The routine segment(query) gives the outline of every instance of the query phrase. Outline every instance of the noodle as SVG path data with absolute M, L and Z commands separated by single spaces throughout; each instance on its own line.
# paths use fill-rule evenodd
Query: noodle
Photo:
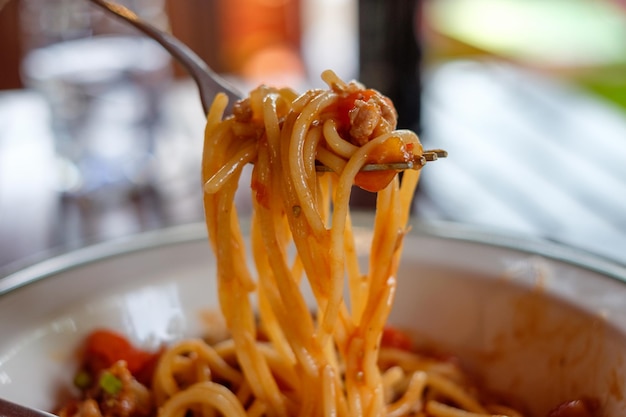
M 263 415 L 342 416 L 361 416 L 404 415 L 421 409 L 426 388 L 473 412 L 485 412 L 475 399 L 453 382 L 423 371 L 403 372 L 394 378 L 384 378 L 379 367 L 380 341 L 397 287 L 396 274 L 413 194 L 419 178 L 419 171 L 406 171 L 401 182 L 395 174 L 378 190 L 369 271 L 361 272 L 356 254 L 349 209 L 350 194 L 363 166 L 379 148 L 392 146 L 418 154 L 423 150 L 414 132 L 394 130 L 395 120 L 380 118 L 365 142 L 357 144 L 350 140 L 343 114 L 338 114 L 347 101 L 375 99 L 384 104 L 380 96 L 356 83 L 346 84 L 328 70 L 322 77 L 331 88 L 327 90 L 313 90 L 299 97 L 287 90 L 259 87 L 235 111 L 235 117 L 223 118 L 224 96 L 218 96 L 208 115 L 203 166 L 206 220 L 210 239 L 218 260 L 218 284 L 221 308 L 234 342 L 237 363 L 254 396 L 249 409 L 263 406 Z M 251 285 L 252 271 L 245 266 L 246 251 L 233 200 L 243 164 L 253 162 L 252 185 L 253 214 L 250 237 L 257 284 Z M 274 352 L 276 360 L 291 369 L 289 378 L 279 378 L 276 368 L 260 350 L 260 343 Z M 301 290 L 304 277 L 314 296 L 314 317 Z M 319 160 L 336 172 L 322 174 L 315 171 Z M 385 384 L 386 379 L 403 388 L 401 393 Z M 257 342 L 261 330 L 269 342 Z M 246 129 L 235 130 L 231 125 L 248 124 Z M 254 297 L 258 307 L 259 323 L 255 319 Z M 349 288 L 344 295 L 345 280 Z
M 407 170 L 400 179 L 393 171 L 366 173 L 359 171 L 364 165 L 420 156 L 423 150 L 416 135 L 411 131 L 395 130 L 396 113 L 389 100 L 355 82 L 345 83 L 329 70 L 322 75 L 329 90 L 311 90 L 298 97 L 292 90 L 261 86 L 234 107 L 234 116 L 225 116 L 226 95 L 218 94 L 207 116 L 202 166 L 205 215 L 210 244 L 216 256 L 219 304 L 231 338 L 212 346 L 201 340 L 185 340 L 169 348 L 161 355 L 152 380 L 152 395 L 159 417 L 267 416 L 368 417 L 419 415 L 450 417 L 490 416 L 489 410 L 522 415 L 501 405 L 487 404 L 456 365 L 382 343 L 397 286 L 397 270 L 419 171 Z M 348 200 L 354 184 L 378 193 L 368 268 L 363 272 L 357 256 Z M 244 165 L 253 163 L 251 187 L 253 206 L 249 240 L 244 239 L 234 199 Z M 316 164 L 323 162 L 332 172 L 318 172 Z M 303 288 L 310 288 L 314 304 L 308 303 Z
M 379 225 L 375 230 L 371 272 L 363 276 L 358 269 L 353 238 L 349 223 L 349 196 L 356 177 L 371 151 L 392 137 L 404 139 L 406 144 L 419 144 L 417 137 L 403 132 L 385 132 L 359 147 L 341 138 L 331 114 L 324 117 L 324 113 L 346 95 L 363 89 L 356 84 L 345 84 L 328 71 L 323 76 L 332 89 L 314 92 L 294 104 L 302 109 L 294 111 L 292 101 L 278 90 L 262 87 L 251 93 L 249 123 L 256 124 L 258 144 L 252 179 L 254 214 L 252 225 L 252 244 L 259 285 L 254 291 L 245 285 L 251 273 L 243 270 L 241 278 L 235 270 L 245 256 L 232 199 L 239 177 L 233 173 L 240 164 L 242 151 L 230 144 L 248 141 L 225 131 L 218 140 L 213 132 L 219 129 L 219 123 L 207 123 L 203 180 L 207 194 L 205 200 L 207 226 L 213 247 L 217 249 L 220 304 L 235 343 L 238 362 L 256 397 L 268 403 L 272 415 L 287 415 L 287 397 L 276 381 L 265 358 L 258 354 L 255 341 L 258 331 L 254 323 L 254 311 L 248 301 L 251 291 L 258 293 L 261 321 L 276 351 L 297 370 L 298 382 L 288 387 L 290 397 L 298 400 L 296 415 L 338 415 L 340 409 L 351 415 L 382 415 L 384 406 L 376 352 L 395 291 L 395 270 L 408 215 L 410 197 L 413 193 L 418 172 L 406 172 L 402 185 L 396 177 L 381 191 L 377 211 Z M 343 170 L 336 174 L 317 174 L 315 169 L 316 149 L 324 149 L 345 160 Z M 289 264 L 300 262 L 315 298 L 317 319 L 313 318 L 300 288 L 300 276 L 293 274 Z M 352 312 L 346 305 L 343 292 L 346 269 L 350 274 Z M 222 98 L 218 98 L 207 117 L 212 122 L 223 109 Z M 297 249 L 296 260 L 288 258 L 291 240 Z M 224 179 L 223 168 L 228 166 L 229 177 Z

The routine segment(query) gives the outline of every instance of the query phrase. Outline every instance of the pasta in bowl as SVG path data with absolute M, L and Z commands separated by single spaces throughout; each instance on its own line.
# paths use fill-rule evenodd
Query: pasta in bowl
M 396 168 L 364 173 L 364 166 L 397 161 L 410 164 L 426 155 L 415 133 L 396 129 L 393 105 L 386 97 L 355 82 L 346 83 L 326 71 L 327 90 L 313 90 L 299 96 L 288 90 L 261 86 L 234 106 L 234 115 L 225 115 L 225 95 L 218 95 L 208 115 L 202 168 L 206 225 L 210 245 L 213 282 L 208 291 L 193 290 L 204 297 L 204 308 L 219 308 L 223 329 L 216 323 L 192 337 L 165 344 L 163 338 L 175 328 L 152 299 L 136 299 L 129 305 L 141 312 L 143 319 L 168 325 L 151 338 L 160 343 L 151 350 L 136 347 L 121 334 L 102 329 L 88 335 L 74 377 L 81 394 L 63 403 L 57 412 L 63 417 L 236 416 L 455 416 L 524 415 L 526 406 L 517 405 L 515 397 L 527 387 L 512 370 L 521 363 L 503 361 L 514 380 L 501 379 L 497 385 L 476 379 L 472 363 L 490 371 L 525 342 L 525 349 L 552 338 L 560 356 L 548 356 L 545 344 L 540 352 L 551 360 L 541 365 L 565 375 L 558 391 L 541 391 L 552 402 L 550 416 L 593 416 L 607 398 L 573 378 L 587 358 L 599 358 L 616 346 L 595 341 L 602 339 L 593 326 L 554 314 L 548 298 L 540 298 L 544 274 L 533 274 L 536 281 L 527 298 L 498 303 L 507 296 L 506 289 L 485 307 L 480 300 L 487 288 L 498 291 L 497 280 L 481 290 L 480 279 L 465 288 L 461 280 L 430 299 L 422 297 L 447 279 L 447 273 L 423 288 L 411 288 L 408 283 L 428 283 L 428 260 L 419 264 L 411 280 L 400 255 L 411 241 L 410 207 L 420 170 L 405 171 L 400 180 Z M 462 335 L 465 358 L 460 362 L 427 345 L 429 326 L 414 326 L 423 318 L 435 321 L 437 329 L 465 305 L 473 308 L 448 325 L 450 333 Z M 350 191 L 356 185 L 377 193 L 376 210 L 363 230 L 358 230 L 349 209 Z M 253 163 L 250 187 L 254 211 L 245 229 L 233 200 L 243 165 Z M 396 296 L 405 310 L 413 308 L 417 297 L 429 310 L 392 313 Z M 51 328 L 77 327 L 75 319 L 57 320 Z M 495 334 L 476 326 L 483 321 L 502 332 Z M 596 328 L 613 329 L 592 314 Z M 427 248 L 420 243 L 410 259 L 418 258 Z M 611 393 L 619 398 L 622 389 L 613 382 Z M 472 345 L 475 337 L 492 345 Z M 190 305 L 178 313 L 183 322 Z M 512 307 L 523 315 L 506 316 Z M 564 348 L 577 349 L 574 355 L 564 354 Z M 178 283 L 181 271 L 170 271 Z M 445 338 L 433 338 L 447 349 Z M 223 338 L 215 337 L 218 329 L 226 331 Z M 533 407 L 547 406 L 535 398 Z M 500 330 L 502 316 L 510 321 Z M 530 381 L 536 374 L 523 369 Z M 125 317 L 138 327 L 139 320 Z M 329 169 L 318 170 L 319 162 Z
M 418 348 L 452 355 L 484 389 L 498 394 L 531 416 L 544 416 L 557 405 L 576 398 L 596 398 L 605 416 L 622 415 L 625 405 L 623 394 L 626 311 L 622 302 L 626 294 L 623 268 L 554 245 L 490 235 L 446 225 L 426 226 L 416 224 L 407 237 L 405 252 L 399 271 L 400 290 L 388 323 L 410 334 Z M 191 225 L 77 251 L 52 260 L 9 277 L 0 300 L 0 334 L 0 397 L 54 412 L 69 397 L 78 395 L 73 381 L 80 364 L 77 352 L 87 336 L 96 329 L 109 329 L 126 336 L 136 347 L 153 352 L 183 339 L 206 336 L 211 330 L 218 301 L 213 287 L 215 263 L 208 251 L 203 225 Z M 369 229 L 355 228 L 360 261 L 367 262 L 363 245 L 372 237 Z

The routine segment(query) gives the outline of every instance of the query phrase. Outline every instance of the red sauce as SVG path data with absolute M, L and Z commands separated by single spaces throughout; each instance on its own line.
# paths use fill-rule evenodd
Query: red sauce
M 372 89 L 367 89 L 354 92 L 342 97 L 333 105 L 328 108 L 328 110 L 336 121 L 339 134 L 348 141 L 354 143 L 354 139 L 350 136 L 351 122 L 350 113 L 355 109 L 357 100 L 368 101 L 379 93 Z M 399 138 L 390 138 L 368 155 L 367 162 L 375 164 L 397 162 L 405 162 L 413 159 L 412 146 L 405 146 Z M 372 192 L 376 192 L 381 190 L 388 185 L 397 174 L 397 171 L 391 170 L 386 171 L 366 172 L 362 172 L 356 175 L 355 184 L 361 188 Z
M 91 333 L 86 340 L 83 361 L 83 368 L 93 375 L 97 374 L 101 371 L 110 367 L 119 360 L 125 360 L 128 369 L 137 380 L 145 385 L 149 385 L 157 362 L 162 350 L 155 352 L 150 352 L 139 349 L 134 346 L 123 336 L 110 330 L 100 329 Z
M 331 112 L 335 114 L 334 118 L 337 122 L 337 128 L 340 133 L 345 133 L 346 130 L 349 130 L 350 122 L 350 111 L 355 108 L 355 102 L 358 100 L 368 101 L 372 97 L 378 93 L 374 90 L 368 89 L 366 90 L 360 90 L 342 97 L 333 105 L 328 108 Z
M 269 206 L 269 202 L 270 194 L 268 188 L 262 183 L 255 178 L 253 178 L 251 184 L 251 188 L 254 193 L 255 200 L 263 207 L 268 208 Z
M 394 348 L 409 351 L 413 351 L 413 344 L 412 340 L 406 333 L 391 326 L 388 326 L 384 328 L 381 340 L 381 347 L 386 348 Z
M 379 146 L 378 146 L 367 156 L 367 163 L 380 164 L 399 162 L 407 162 L 413 160 L 413 144 L 404 145 L 400 139 L 395 137 L 391 137 Z M 385 171 L 361 172 L 355 176 L 355 185 L 365 190 L 373 192 L 378 192 L 388 185 L 397 174 L 396 170 L 389 170 Z

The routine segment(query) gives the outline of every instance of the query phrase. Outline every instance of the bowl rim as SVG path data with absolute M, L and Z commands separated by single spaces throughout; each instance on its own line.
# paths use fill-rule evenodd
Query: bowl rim
M 193 222 L 187 224 L 177 225 L 93 244 L 45 259 L 0 278 L 0 297 L 53 275 L 79 267 L 100 261 L 147 250 L 208 239 L 205 222 Z M 626 266 L 614 261 L 586 251 L 559 243 L 529 236 L 484 229 L 469 225 L 442 221 L 423 222 L 412 218 L 410 223 L 411 229 L 410 233 L 414 235 L 468 243 L 511 250 L 538 256 L 567 264 L 603 275 L 626 284 Z M 371 224 L 372 215 L 368 213 L 357 213 L 352 215 L 354 225 Z M 247 226 L 244 220 L 244 231 Z

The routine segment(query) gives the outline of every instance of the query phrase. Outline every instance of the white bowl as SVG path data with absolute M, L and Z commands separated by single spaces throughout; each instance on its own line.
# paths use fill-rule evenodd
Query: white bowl
M 626 268 L 555 245 L 477 233 L 453 227 L 417 225 L 407 238 L 399 278 L 400 285 L 391 321 L 400 328 L 411 329 L 419 342 L 459 356 L 489 387 L 522 400 L 534 415 L 543 415 L 557 403 L 585 396 L 599 399 L 606 416 L 626 415 Z M 132 341 L 148 348 L 189 335 L 199 335 L 205 328 L 200 313 L 216 307 L 213 260 L 202 225 L 191 225 L 95 246 L 46 261 L 0 280 L 0 397 L 50 411 L 60 396 L 70 386 L 75 362 L 74 351 L 86 333 L 95 328 L 104 326 L 124 332 Z M 367 229 L 357 230 L 358 244 L 368 241 Z

